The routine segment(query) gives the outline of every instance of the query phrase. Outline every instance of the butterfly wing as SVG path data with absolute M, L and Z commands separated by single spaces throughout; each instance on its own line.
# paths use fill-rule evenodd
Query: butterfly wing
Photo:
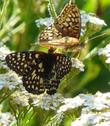
M 52 94 L 56 93 L 56 91 L 60 83 L 60 81 L 65 75 L 69 73 L 72 67 L 72 63 L 70 58 L 65 56 L 66 55 L 60 54 L 55 53 L 53 56 L 55 57 L 55 64 L 53 66 L 53 70 L 52 68 L 51 74 L 55 75 L 48 81 L 48 84 L 45 84 L 47 91 L 48 94 Z
M 56 58 L 56 63 L 55 67 L 56 73 L 56 78 L 58 79 L 62 79 L 65 75 L 69 73 L 72 67 L 72 65 L 71 58 L 64 56 L 66 55 L 58 54 L 60 55 L 54 54 L 57 55 Z
M 57 30 L 53 24 L 51 25 L 50 26 L 45 28 L 43 32 L 40 33 L 39 40 L 40 42 L 44 42 L 53 41 L 51 40 L 62 38 L 62 33 Z
M 6 60 L 8 67 L 14 71 L 18 74 L 22 76 L 23 84 L 27 91 L 34 94 L 39 94 L 44 92 L 45 91 L 43 83 L 43 77 L 42 79 L 44 71 L 42 63 L 42 59 L 46 57 L 45 56 L 48 54 L 41 52 L 37 52 L 31 51 L 33 52 L 25 52 L 19 53 L 21 52 L 12 53 L 6 56 Z
M 38 64 L 36 67 L 32 67 L 33 71 L 32 70 L 31 74 L 25 74 L 22 79 L 23 83 L 23 85 L 28 92 L 31 93 L 36 94 L 40 94 L 44 92 L 45 90 L 44 81 L 43 83 L 44 79 L 43 81 L 43 76 L 44 72 L 43 74 L 43 68 L 39 68 Z
M 81 22 L 80 19 L 80 11 L 75 4 L 69 4 L 65 5 L 65 6 L 61 13 L 56 20 L 55 19 L 54 25 L 58 31 L 62 33 L 63 37 L 67 36 L 77 38 L 79 39 L 80 33 Z
M 61 39 L 63 37 L 67 37 L 65 36 L 72 37 L 79 39 L 80 33 L 81 22 L 80 19 L 80 12 L 76 5 L 74 4 L 67 4 L 64 8 L 61 13 L 55 20 L 53 24 L 46 28 L 45 29 L 40 35 L 39 37 L 39 41 L 42 42 L 53 41 L 51 40 Z M 51 43 L 46 43 L 49 44 Z
M 52 53 L 53 54 L 49 53 L 37 52 L 31 51 L 31 52 L 13 53 L 6 56 L 6 61 L 9 68 L 16 72 L 18 74 L 22 76 L 23 85 L 28 92 L 35 94 L 40 94 L 44 92 L 46 90 L 47 93 L 50 94 L 54 94 L 56 91 L 59 85 L 61 79 L 70 71 L 71 67 L 71 61 L 69 58 L 62 54 Z
M 18 74 L 22 76 L 27 73 L 30 74 L 32 71 L 32 66 L 34 66 L 38 65 L 41 61 L 40 62 L 40 58 L 43 54 L 44 57 L 45 53 L 36 52 L 32 51 L 33 52 L 23 52 L 19 53 L 21 52 L 12 53 L 6 56 L 6 62 L 9 68 L 16 72 Z

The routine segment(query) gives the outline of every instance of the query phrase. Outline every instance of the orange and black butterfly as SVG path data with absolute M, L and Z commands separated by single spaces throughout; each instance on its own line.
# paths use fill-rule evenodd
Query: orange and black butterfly
M 68 3 L 64 8 L 61 13 L 55 20 L 53 24 L 48 27 L 44 29 L 44 31 L 40 34 L 39 39 L 40 44 L 46 45 L 49 46 L 56 46 L 54 47 L 61 46 L 73 46 L 73 47 L 79 44 L 79 40 L 80 34 L 81 24 L 80 11 L 76 5 L 71 3 Z

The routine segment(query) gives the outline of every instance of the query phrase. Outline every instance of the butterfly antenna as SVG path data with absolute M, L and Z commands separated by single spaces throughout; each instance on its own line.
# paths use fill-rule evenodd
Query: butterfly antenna
M 69 3 L 70 5 L 76 2 L 74 1 L 76 0 L 70 0 Z

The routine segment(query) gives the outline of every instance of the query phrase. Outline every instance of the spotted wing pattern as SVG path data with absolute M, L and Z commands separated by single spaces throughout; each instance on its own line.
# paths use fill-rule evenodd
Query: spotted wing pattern
M 55 21 L 54 24 L 57 30 L 62 33 L 63 36 L 67 36 L 77 38 L 79 38 L 80 34 L 80 24 L 81 26 L 80 21 L 81 23 L 80 18 L 80 12 L 76 5 L 74 4 L 67 4 L 64 8 L 60 15 L 58 17 Z
M 20 52 L 14 53 L 12 53 L 6 56 L 6 60 L 8 67 L 14 71 L 18 74 L 22 76 L 23 85 L 28 92 L 35 94 L 40 94 L 46 91 L 49 94 L 53 94 L 55 93 L 57 89 L 61 79 L 70 71 L 72 64 L 70 58 L 69 58 L 62 54 L 53 53 L 49 53 L 30 51 L 32 52 L 24 52 L 18 53 Z
M 39 39 L 40 42 L 44 42 L 45 40 L 45 42 L 57 39 L 68 36 L 69 37 L 73 37 L 79 39 L 80 33 L 80 25 L 81 25 L 80 21 L 81 23 L 80 18 L 80 12 L 76 5 L 74 4 L 67 4 L 64 8 L 61 13 L 56 19 L 53 24 L 48 27 L 40 34 Z
M 39 37 L 39 41 L 41 42 L 45 42 L 52 41 L 54 39 L 58 39 L 62 38 L 63 34 L 62 36 L 62 33 L 57 30 L 53 24 L 51 25 L 48 27 L 47 26 L 43 32 L 42 31 Z

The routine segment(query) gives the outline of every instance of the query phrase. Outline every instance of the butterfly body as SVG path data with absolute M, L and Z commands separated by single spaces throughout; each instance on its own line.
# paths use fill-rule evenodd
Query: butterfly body
M 35 94 L 40 94 L 45 92 L 45 91 L 49 94 L 53 94 L 56 92 L 56 88 L 57 89 L 61 79 L 70 71 L 72 65 L 71 60 L 71 59 L 62 54 L 56 53 L 54 53 L 48 52 L 49 53 L 31 51 L 29 52 L 20 52 L 12 53 L 6 56 L 6 60 L 8 67 L 14 71 L 21 76 L 22 76 L 23 85 L 26 89 L 29 92 Z

